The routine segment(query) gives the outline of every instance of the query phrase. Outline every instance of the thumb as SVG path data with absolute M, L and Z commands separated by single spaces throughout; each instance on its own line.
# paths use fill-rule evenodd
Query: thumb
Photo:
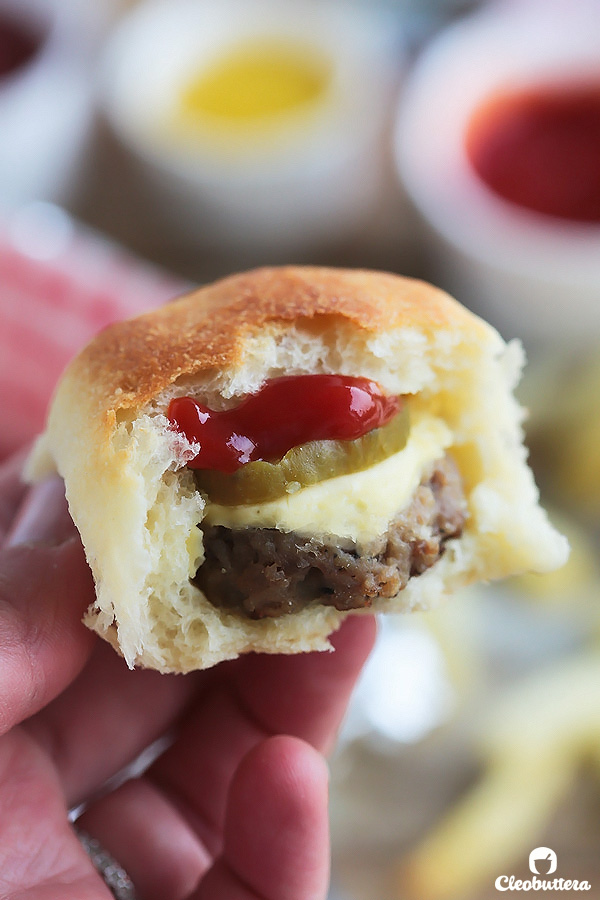
M 40 709 L 65 688 L 80 670 L 92 650 L 93 636 L 81 623 L 82 614 L 95 597 L 93 582 L 78 536 L 68 516 L 62 483 L 57 477 L 31 488 L 0 553 L 0 735 Z

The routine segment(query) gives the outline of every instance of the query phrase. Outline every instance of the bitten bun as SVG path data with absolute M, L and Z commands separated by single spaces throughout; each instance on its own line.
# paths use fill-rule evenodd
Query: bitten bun
M 462 479 L 467 517 L 461 536 L 448 541 L 440 559 L 393 597 L 375 599 L 371 610 L 385 612 L 427 608 L 461 585 L 529 570 L 546 571 L 565 562 L 567 542 L 552 529 L 541 507 L 522 441 L 523 412 L 512 395 L 524 358 L 519 343 L 505 344 L 497 332 L 438 289 L 418 281 L 383 273 L 315 268 L 263 268 L 221 280 L 154 311 L 103 330 L 70 364 L 57 388 L 46 428 L 29 461 L 29 477 L 38 478 L 55 468 L 64 479 L 71 514 L 79 530 L 96 583 L 97 599 L 85 617 L 86 624 L 112 643 L 129 664 L 180 672 L 203 668 L 246 652 L 291 653 L 329 648 L 328 638 L 349 612 L 318 604 L 293 614 L 255 620 L 215 607 L 190 580 L 203 560 L 203 521 L 208 503 L 186 465 L 196 452 L 187 439 L 172 428 L 165 414 L 171 398 L 192 394 L 213 409 L 232 405 L 270 379 L 286 374 L 335 373 L 370 378 L 387 393 L 407 396 L 416 411 L 441 420 L 450 437 L 447 442 Z

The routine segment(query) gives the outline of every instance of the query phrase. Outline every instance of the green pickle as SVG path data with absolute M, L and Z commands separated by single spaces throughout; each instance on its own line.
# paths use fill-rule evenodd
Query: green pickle
M 399 451 L 406 445 L 410 427 L 408 408 L 405 404 L 392 420 L 382 427 L 372 430 L 354 441 L 332 440 L 313 441 L 292 448 L 277 462 L 257 461 L 246 464 L 233 473 L 225 473 L 215 470 L 196 470 L 194 474 L 198 488 L 207 494 L 212 502 L 225 506 L 252 505 L 271 501 L 327 479 L 364 470 Z

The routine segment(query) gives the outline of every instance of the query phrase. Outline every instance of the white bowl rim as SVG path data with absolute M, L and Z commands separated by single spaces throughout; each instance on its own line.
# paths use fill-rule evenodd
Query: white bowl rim
M 192 10 L 197 17 L 213 15 L 217 8 L 223 16 L 241 8 L 265 10 L 282 26 L 287 21 L 292 27 L 303 20 L 296 4 L 288 0 L 220 0 L 217 4 L 211 3 L 199 4 L 189 0 L 150 0 L 131 11 L 117 27 L 108 42 L 101 68 L 99 99 L 101 107 L 116 134 L 143 159 L 193 183 L 198 181 L 214 183 L 248 178 L 250 171 L 257 177 L 272 181 L 274 161 L 282 173 L 297 166 L 298 158 L 312 158 L 316 167 L 324 152 L 342 161 L 350 152 L 343 141 L 334 138 L 334 105 L 330 99 L 313 112 L 314 136 L 303 138 L 304 143 L 295 150 L 291 141 L 286 151 L 272 157 L 259 153 L 249 158 L 219 158 L 212 148 L 204 152 L 200 146 L 193 154 L 173 142 L 152 141 L 127 114 L 120 97 L 125 59 L 132 52 L 129 44 L 143 40 L 143 31 L 156 15 L 176 17 L 178 10 L 186 14 Z M 380 21 L 359 8 L 338 9 L 334 0 L 318 3 L 306 2 L 306 9 L 328 27 L 329 34 L 343 22 L 370 63 L 371 84 L 377 85 L 372 94 L 381 98 L 379 103 L 363 103 L 363 128 L 348 114 L 335 124 L 339 127 L 353 130 L 353 142 L 360 140 L 360 133 L 371 134 L 384 126 L 386 104 L 390 92 L 388 59 L 384 59 L 381 50 L 384 34 L 389 33 L 389 18 L 382 16 Z M 361 64 L 350 53 L 343 50 L 341 39 L 329 54 L 335 68 Z M 389 35 L 390 48 L 397 45 L 394 37 Z M 312 42 L 318 47 L 321 42 L 315 34 Z M 227 42 L 235 43 L 235 34 Z M 303 129 L 303 134 L 309 134 L 309 129 Z

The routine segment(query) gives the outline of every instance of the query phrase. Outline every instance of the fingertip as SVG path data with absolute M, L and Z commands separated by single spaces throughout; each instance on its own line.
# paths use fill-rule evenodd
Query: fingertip
M 328 768 L 323 756 L 306 742 L 291 736 L 279 735 L 265 740 L 252 749 L 241 762 L 230 788 L 225 834 L 224 854 L 230 868 L 261 897 L 283 900 L 308 897 L 319 898 L 326 897 L 329 879 Z
M 331 636 L 334 652 L 313 652 L 279 656 L 263 654 L 250 655 L 238 661 L 230 671 L 231 685 L 245 708 L 270 734 L 293 734 L 305 739 L 321 750 L 330 750 L 346 708 L 350 695 L 375 639 L 375 622 L 372 616 L 348 617 L 337 632 Z
M 325 758 L 311 745 L 300 738 L 288 735 L 275 735 L 262 741 L 250 750 L 242 760 L 234 776 L 230 789 L 230 798 L 251 804 L 261 790 L 260 784 L 268 784 L 272 799 L 301 807 L 298 811 L 310 813 L 309 806 L 315 802 L 320 807 L 324 798 L 326 806 L 329 777 L 329 770 Z

